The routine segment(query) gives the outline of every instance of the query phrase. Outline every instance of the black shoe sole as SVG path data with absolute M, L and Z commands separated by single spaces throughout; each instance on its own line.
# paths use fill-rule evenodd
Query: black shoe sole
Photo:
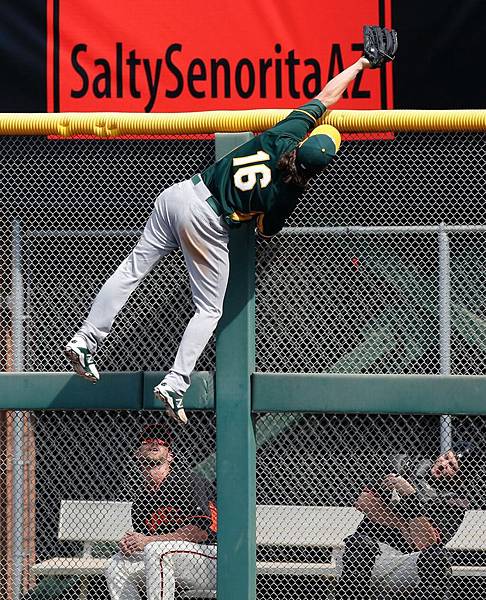
M 79 359 L 78 355 L 74 351 L 69 349 L 65 349 L 64 353 L 66 357 L 71 364 L 76 374 L 89 382 L 94 384 L 99 381 L 92 375 L 86 372 L 82 366 Z
M 179 417 L 172 407 L 167 399 L 163 395 L 158 392 L 154 392 L 155 397 L 165 406 L 165 410 L 168 416 L 174 420 L 180 425 L 184 426 L 188 423 L 180 419 Z

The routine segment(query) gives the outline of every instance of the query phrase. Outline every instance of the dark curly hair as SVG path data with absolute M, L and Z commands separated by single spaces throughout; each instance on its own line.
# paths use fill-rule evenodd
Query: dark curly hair
M 277 164 L 278 168 L 283 174 L 283 179 L 284 183 L 294 185 L 303 189 L 306 189 L 308 183 L 312 176 L 313 175 L 307 175 L 303 173 L 297 168 L 296 161 L 296 149 L 282 155 L 279 159 Z

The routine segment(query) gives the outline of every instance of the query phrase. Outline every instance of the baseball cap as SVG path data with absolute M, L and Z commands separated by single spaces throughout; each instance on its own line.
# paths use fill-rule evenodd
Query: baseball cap
M 296 166 L 306 174 L 316 174 L 329 164 L 335 156 L 340 147 L 341 137 L 339 131 L 331 125 L 322 125 L 315 128 L 308 138 L 297 148 L 296 161 Z
M 140 444 L 152 443 L 156 443 L 162 446 L 171 447 L 171 437 L 170 433 L 167 428 L 162 425 L 158 424 L 150 424 L 145 426 L 143 431 L 140 437 Z

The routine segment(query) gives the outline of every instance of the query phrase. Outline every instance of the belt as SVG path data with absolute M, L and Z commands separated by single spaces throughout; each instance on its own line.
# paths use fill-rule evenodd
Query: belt
M 205 200 L 217 216 L 222 216 L 224 213 L 222 208 L 219 202 L 215 196 L 209 195 Z M 200 183 L 204 183 L 200 175 L 196 174 L 191 178 L 191 182 L 195 185 Z

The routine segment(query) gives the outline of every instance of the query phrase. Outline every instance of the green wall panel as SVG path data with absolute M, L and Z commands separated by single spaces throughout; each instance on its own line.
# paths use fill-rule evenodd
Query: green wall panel
M 310 374 L 277 374 L 255 373 L 252 377 L 252 388 L 253 408 L 254 412 L 294 412 L 365 413 L 442 414 L 486 414 L 486 376 L 370 375 Z
M 161 405 L 154 400 L 153 388 L 160 381 L 164 374 L 160 372 L 103 372 L 98 384 L 92 384 L 73 374 L 67 373 L 0 373 L 0 409 L 26 410 L 45 409 L 134 409 L 161 409 Z M 193 374 L 193 383 L 188 392 L 186 405 L 189 410 L 214 410 L 214 373 L 198 372 Z
M 218 328 L 216 342 L 216 410 L 217 428 L 216 432 L 217 452 L 216 460 L 218 513 L 218 600 L 255 600 L 256 586 L 255 508 L 256 502 L 255 479 L 255 459 L 256 455 L 255 434 L 251 411 L 251 374 L 255 368 L 255 308 L 254 304 L 255 282 L 255 238 L 252 224 L 230 231 L 230 274 L 223 315 Z M 217 134 L 216 139 L 217 158 L 251 138 L 251 134 Z
M 53 409 L 136 409 L 142 408 L 142 373 L 110 373 L 102 373 L 100 381 L 96 384 L 90 383 L 73 374 L 67 373 L 0 373 L 0 408 L 20 410 Z

